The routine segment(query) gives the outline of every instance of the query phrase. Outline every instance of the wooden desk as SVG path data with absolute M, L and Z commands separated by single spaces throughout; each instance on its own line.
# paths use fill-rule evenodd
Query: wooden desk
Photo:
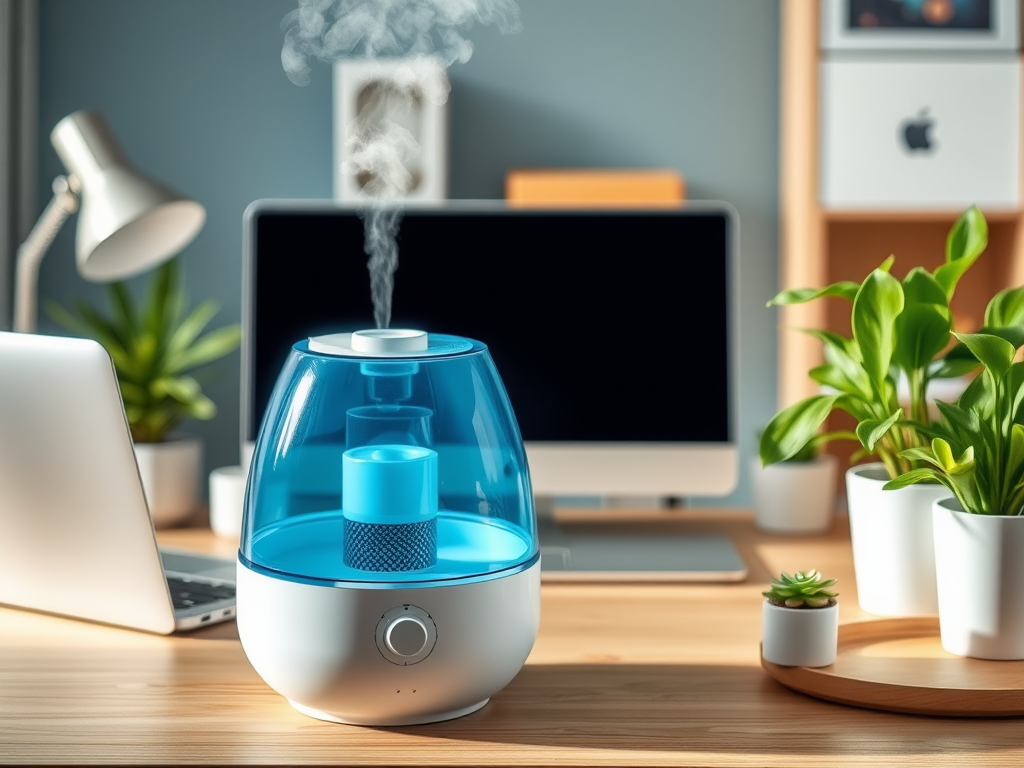
M 776 683 L 759 668 L 760 595 L 770 572 L 816 567 L 840 577 L 842 621 L 866 618 L 857 610 L 847 531 L 842 520 L 830 536 L 801 539 L 759 536 L 744 512 L 677 512 L 682 527 L 728 531 L 751 567 L 747 583 L 728 585 L 544 585 L 540 636 L 525 668 L 487 707 L 465 718 L 434 725 L 399 728 L 370 728 L 327 724 L 301 715 L 264 684 L 247 663 L 232 622 L 182 636 L 162 637 L 0 608 L 0 763 L 329 763 L 336 764 L 833 766 L 866 764 L 915 766 L 1024 765 L 1024 726 L 1019 719 L 977 721 L 888 714 L 813 700 Z M 162 531 L 162 542 L 233 554 L 236 547 L 202 530 Z

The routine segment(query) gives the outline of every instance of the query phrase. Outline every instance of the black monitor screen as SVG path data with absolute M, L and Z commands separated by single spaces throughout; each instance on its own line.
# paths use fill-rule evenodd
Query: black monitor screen
M 394 279 L 392 326 L 475 338 L 487 345 L 506 387 L 523 436 L 526 441 L 723 443 L 734 439 L 731 409 L 731 242 L 734 219 L 722 207 L 609 211 L 525 210 L 491 205 L 406 209 L 398 233 L 399 260 Z M 257 204 L 247 220 L 246 313 L 243 438 L 253 441 L 277 376 L 293 343 L 309 336 L 374 327 L 362 219 L 353 208 Z

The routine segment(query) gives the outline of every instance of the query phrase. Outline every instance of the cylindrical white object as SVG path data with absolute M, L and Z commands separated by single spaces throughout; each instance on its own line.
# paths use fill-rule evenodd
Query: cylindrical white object
M 817 667 L 826 666 L 834 662 L 837 654 L 838 634 L 838 604 L 821 608 L 790 608 L 777 606 L 765 600 L 762 612 L 762 655 L 766 661 L 779 665 Z
M 377 328 L 352 332 L 351 341 L 353 349 L 357 351 L 374 354 L 411 354 L 424 351 L 428 348 L 428 340 L 426 332 L 412 329 Z
M 937 575 L 941 644 L 945 650 L 961 656 L 998 660 L 1024 660 L 1024 517 L 966 514 L 954 497 L 933 503 L 933 526 Z
M 838 461 L 834 455 L 822 454 L 813 460 L 804 462 L 784 462 L 762 467 L 759 457 L 753 460 L 752 470 L 755 516 L 756 525 L 761 530 L 774 533 L 797 534 L 822 533 L 832 526 Z
M 889 491 L 882 490 L 889 478 L 882 464 L 869 464 L 851 468 L 846 474 L 851 539 L 859 604 L 864 611 L 877 615 L 890 617 L 935 615 L 939 611 L 935 577 L 935 558 L 932 531 L 932 503 L 953 494 L 942 484 L 920 484 Z
M 156 527 L 171 526 L 182 522 L 195 511 L 199 503 L 201 470 L 203 458 L 203 443 L 198 437 L 188 436 L 157 443 L 135 443 L 134 448 L 140 476 L 151 516 Z
M 209 475 L 209 516 L 210 527 L 216 535 L 227 538 L 239 538 L 243 513 L 247 474 L 242 466 L 228 466 L 215 469 Z
M 238 633 L 247 658 L 262 679 L 301 712 L 323 720 L 361 725 L 400 726 L 448 720 L 477 710 L 514 678 L 527 659 L 537 634 L 540 614 L 540 562 L 514 575 L 446 586 L 396 588 L 321 586 L 271 577 L 238 561 Z M 394 635 L 391 639 L 401 653 L 389 650 L 386 637 L 391 620 L 408 606 L 428 632 L 421 652 L 403 657 L 409 649 Z

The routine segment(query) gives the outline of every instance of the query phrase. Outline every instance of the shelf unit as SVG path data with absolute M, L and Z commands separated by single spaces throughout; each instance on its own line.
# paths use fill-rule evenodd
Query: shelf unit
M 884 210 L 833 211 L 823 209 L 818 199 L 819 139 L 818 135 L 820 35 L 819 3 L 815 0 L 782 0 L 780 55 L 780 288 L 819 287 L 842 279 L 859 282 L 891 253 L 897 257 L 892 273 L 901 278 L 915 265 L 932 269 L 943 261 L 946 234 L 960 210 L 915 212 Z M 990 245 L 961 282 L 953 301 L 954 320 L 957 330 L 973 331 L 981 324 L 987 300 L 1001 288 L 1024 283 L 1024 211 L 985 211 L 990 229 Z M 843 300 L 834 298 L 778 309 L 778 404 L 780 408 L 815 393 L 818 387 L 808 376 L 808 370 L 824 361 L 820 342 L 796 330 L 803 327 L 825 328 L 849 334 L 850 305 Z M 829 449 L 846 462 L 853 449 L 849 443 L 833 443 Z M 850 426 L 837 423 L 829 427 Z

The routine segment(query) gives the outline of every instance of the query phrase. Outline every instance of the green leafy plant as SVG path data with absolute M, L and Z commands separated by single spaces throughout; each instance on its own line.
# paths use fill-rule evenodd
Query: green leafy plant
M 891 480 L 917 466 L 918 457 L 907 449 L 924 447 L 925 440 L 915 427 L 928 425 L 927 388 L 932 379 L 961 376 L 977 368 L 977 360 L 968 354 L 941 355 L 950 345 L 952 326 L 950 303 L 959 280 L 985 249 L 988 238 L 988 226 L 979 208 L 971 207 L 958 218 L 947 236 L 945 262 L 933 272 L 915 266 L 901 282 L 889 273 L 895 258 L 891 256 L 859 283 L 839 282 L 820 289 L 797 289 L 780 292 L 767 305 L 790 305 L 835 295 L 852 303 L 851 338 L 828 330 L 802 329 L 823 342 L 825 363 L 809 371 L 810 377 L 829 392 L 812 396 L 781 410 L 766 427 L 760 442 L 760 456 L 764 466 L 789 459 L 812 439 L 820 444 L 835 439 L 856 439 L 863 446 L 860 455 L 875 456 L 885 465 Z M 855 433 L 842 431 L 818 434 L 829 415 L 837 409 L 850 413 L 857 422 Z M 897 399 L 897 384 L 901 376 L 907 379 L 910 394 L 909 413 L 905 414 Z
M 207 299 L 189 312 L 183 287 L 180 266 L 176 257 L 162 265 L 152 277 L 143 306 L 138 307 L 126 285 L 119 282 L 108 285 L 109 317 L 82 300 L 76 302 L 77 316 L 52 302 L 47 307 L 48 315 L 73 333 L 93 338 L 105 347 L 112 358 L 133 439 L 137 442 L 162 442 L 183 419 L 211 419 L 216 413 L 215 404 L 203 394 L 201 384 L 192 374 L 195 370 L 228 354 L 240 344 L 240 327 L 236 324 L 202 334 L 219 309 L 217 303 Z
M 992 515 L 1020 515 L 1024 505 L 1024 362 L 1013 362 L 1024 343 L 1024 287 L 1002 290 L 988 305 L 985 316 L 986 332 L 954 335 L 964 347 L 959 352 L 981 362 L 982 371 L 963 392 L 956 404 L 936 403 L 942 417 L 937 423 L 917 429 L 931 443 L 903 451 L 903 457 L 921 464 L 891 481 L 884 488 L 899 488 L 922 482 L 939 482 L 950 488 L 967 512 Z
M 829 589 L 836 584 L 837 579 L 824 579 L 818 571 L 813 570 L 798 572 L 791 576 L 783 572 L 780 579 L 772 579 L 770 589 L 761 594 L 773 605 L 790 608 L 820 608 L 835 605 L 838 593 Z
M 801 463 L 813 461 L 820 455 L 823 444 L 829 439 L 833 437 L 833 435 L 816 434 L 810 439 L 792 455 L 783 460 L 785 463 Z M 756 436 L 759 444 L 764 431 L 759 431 Z

